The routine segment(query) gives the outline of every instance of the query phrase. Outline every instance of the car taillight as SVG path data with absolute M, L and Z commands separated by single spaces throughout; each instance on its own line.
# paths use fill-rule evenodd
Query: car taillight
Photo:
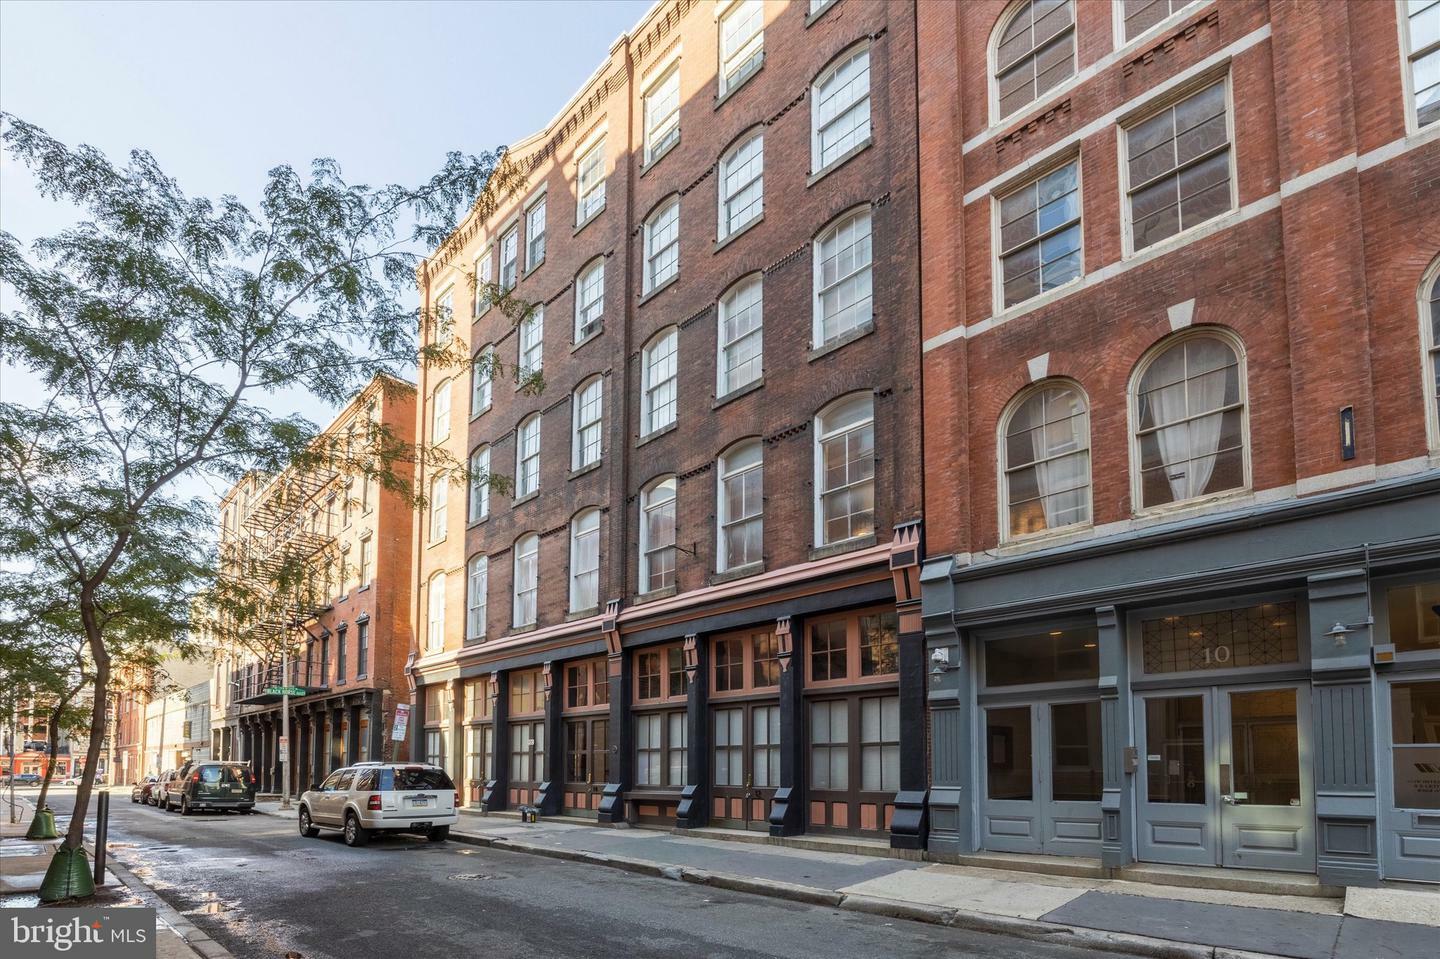
M 461 793 L 458 789 L 455 792 L 454 807 L 458 809 L 462 805 Z
M 201 778 L 199 773 L 197 772 L 192 775 L 190 781 L 193 783 L 199 783 Z
M 381 810 L 381 796 L 378 794 L 371 794 L 368 800 L 367 807 L 370 810 Z

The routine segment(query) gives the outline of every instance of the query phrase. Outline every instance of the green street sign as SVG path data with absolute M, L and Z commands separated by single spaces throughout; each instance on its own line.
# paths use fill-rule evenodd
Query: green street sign
M 272 686 L 264 688 L 267 695 L 285 696 L 283 695 L 296 696 L 302 696 L 306 694 L 304 688 L 295 686 Z

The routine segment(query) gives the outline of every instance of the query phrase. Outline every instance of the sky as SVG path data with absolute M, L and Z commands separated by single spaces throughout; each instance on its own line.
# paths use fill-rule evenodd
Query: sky
M 548 122 L 598 67 L 616 38 L 639 22 L 652 0 L 483 0 L 479 2 L 79 2 L 0 0 L 0 109 L 36 124 L 67 144 L 89 143 L 117 160 L 136 148 L 147 149 L 191 196 L 232 193 L 252 203 L 267 170 L 284 162 L 303 170 L 315 156 L 333 157 L 351 182 L 420 183 L 439 167 L 447 151 L 477 152 L 520 140 Z M 7 156 L 0 157 L 0 227 L 26 243 L 64 228 L 77 218 L 74 210 L 37 197 L 27 172 Z M 0 368 L 0 401 L 23 402 L 37 394 L 36 384 L 14 368 Z M 300 393 L 276 397 L 276 412 L 298 412 L 323 426 L 334 412 Z M 0 290 L 0 310 L 12 306 Z

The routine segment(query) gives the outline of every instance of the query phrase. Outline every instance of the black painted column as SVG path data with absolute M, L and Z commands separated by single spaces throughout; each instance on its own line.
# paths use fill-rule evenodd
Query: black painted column
M 769 834 L 776 837 L 793 835 L 803 832 L 805 817 L 805 756 L 803 702 L 803 623 L 799 617 L 780 617 L 776 626 L 781 671 L 779 698 L 780 720 L 780 785 L 775 792 L 769 817 Z
M 545 756 L 539 795 L 538 806 L 541 815 L 557 815 L 561 812 L 564 777 L 564 765 L 566 757 L 561 710 L 563 703 L 563 667 L 555 667 L 547 661 L 543 666 L 542 677 L 545 689 Z
M 625 794 L 632 786 L 633 752 L 633 736 L 631 718 L 632 656 L 619 647 L 618 633 L 613 633 L 607 665 L 610 703 L 609 734 L 609 775 L 598 812 L 598 820 L 603 823 L 617 823 L 626 821 Z
M 360 705 L 353 703 L 346 707 L 349 723 L 348 727 L 346 751 L 347 759 L 351 764 L 359 761 L 359 731 Z
M 711 757 L 710 724 L 708 720 L 708 645 L 702 636 L 690 634 L 685 637 L 684 652 L 689 684 L 687 702 L 687 773 L 681 801 L 677 808 L 676 825 L 681 828 L 698 828 L 708 825 L 711 805 L 710 794 L 712 764 Z
M 918 609 L 900 613 L 899 658 L 898 668 L 900 719 L 900 789 L 896 796 L 890 838 L 891 848 L 924 849 L 928 832 L 926 746 L 926 688 L 927 682 L 925 638 Z
M 509 692 L 509 674 L 498 671 L 492 674 L 490 681 L 490 691 L 494 698 L 492 709 L 493 737 L 493 778 L 488 781 L 482 794 L 481 808 L 487 811 L 504 810 L 508 808 L 509 775 L 510 764 L 508 718 Z
M 388 733 L 383 712 L 383 700 L 382 695 L 378 690 L 368 694 L 369 717 L 370 721 L 369 730 L 370 741 L 369 758 L 378 761 L 385 761 L 389 758 L 383 753 Z

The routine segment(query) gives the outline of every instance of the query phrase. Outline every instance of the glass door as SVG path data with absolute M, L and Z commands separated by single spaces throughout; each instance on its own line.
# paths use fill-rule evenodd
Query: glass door
M 1388 683 L 1389 715 L 1388 761 L 1380 773 L 1388 793 L 1381 826 L 1382 864 L 1385 878 L 1440 882 L 1440 677 Z
M 768 830 L 769 803 L 779 779 L 779 706 L 774 704 L 738 704 L 712 710 L 713 760 L 713 818 L 721 825 L 758 830 Z
M 1102 751 L 1098 700 L 1070 702 L 1047 702 L 986 708 L 985 755 L 986 779 L 982 813 L 985 849 L 1080 856 L 1100 855 L 1101 827 L 1100 801 L 1103 789 Z

